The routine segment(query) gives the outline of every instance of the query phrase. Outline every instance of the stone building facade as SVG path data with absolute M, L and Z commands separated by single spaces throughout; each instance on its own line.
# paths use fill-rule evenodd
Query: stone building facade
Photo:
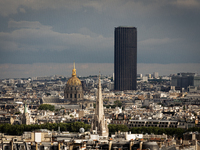
M 81 102 L 83 99 L 83 92 L 82 85 L 81 81 L 77 78 L 76 73 L 75 64 L 74 62 L 74 67 L 72 71 L 72 77 L 68 80 L 66 85 L 65 87 L 64 94 L 64 98 L 70 101 L 71 104 L 78 104 L 80 100 Z

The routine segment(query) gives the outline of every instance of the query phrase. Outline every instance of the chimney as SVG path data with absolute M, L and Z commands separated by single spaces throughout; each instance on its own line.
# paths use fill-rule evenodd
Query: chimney
M 111 150 L 112 146 L 112 138 L 110 138 L 109 141 L 109 150 Z
M 133 143 L 133 139 L 131 139 L 129 145 L 129 149 L 132 150 Z
M 143 142 L 141 140 L 140 145 L 140 150 L 142 150 L 142 146 Z

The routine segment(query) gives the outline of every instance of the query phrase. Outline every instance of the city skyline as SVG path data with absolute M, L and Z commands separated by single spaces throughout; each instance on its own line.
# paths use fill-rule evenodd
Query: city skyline
M 81 68 L 77 66 L 79 70 L 76 75 L 84 76 L 92 74 L 98 74 L 99 70 L 104 74 L 112 74 L 114 71 L 114 28 L 118 26 L 133 26 L 137 27 L 138 35 L 138 73 L 148 73 L 159 72 L 160 75 L 167 75 L 180 72 L 192 72 L 200 74 L 200 54 L 199 50 L 200 32 L 199 28 L 200 22 L 198 18 L 200 14 L 200 2 L 196 0 L 161 0 L 163 1 L 152 0 L 147 2 L 143 0 L 139 1 L 135 0 L 124 0 L 90 1 L 92 0 L 63 1 L 43 0 L 45 1 L 33 0 L 26 1 L 20 0 L 17 2 L 13 0 L 6 1 L 0 0 L 0 78 L 13 78 L 58 75 L 70 76 L 71 72 L 71 64 L 75 61 Z
M 17 66 L 19 64 L 8 66 L 10 67 L 6 67 L 6 71 L 4 71 L 5 69 L 1 72 L 0 73 L 1 78 L 0 79 L 13 78 L 18 78 L 39 77 L 43 77 L 47 76 L 60 75 L 66 77 L 71 77 L 71 68 L 73 67 L 73 63 L 60 63 L 52 64 L 54 63 L 46 64 L 39 64 L 35 63 L 37 64 L 26 64 Z M 199 68 L 200 67 L 195 64 L 190 63 L 188 64 L 181 64 L 183 65 L 177 64 L 153 64 L 139 63 L 137 68 L 139 69 L 138 74 L 142 74 L 144 75 L 149 74 L 153 74 L 153 72 L 158 72 L 160 76 L 167 76 L 171 74 L 176 74 L 181 72 L 187 72 L 196 73 L 200 76 L 200 73 L 194 70 L 198 70 Z M 114 63 L 101 63 L 96 64 L 88 63 L 76 63 L 76 69 L 78 69 L 77 74 L 78 77 L 81 76 L 98 75 L 100 69 L 102 75 L 108 75 L 112 76 L 114 72 Z M 15 65 L 20 68 L 19 70 L 15 69 Z M 185 68 L 191 68 L 186 71 Z M 22 76 L 21 72 L 25 72 Z M 5 73 L 7 76 L 3 78 L 2 76 L 5 76 Z M 167 70 L 162 69 L 167 67 Z M 12 74 L 14 71 L 15 75 Z M 40 67 L 38 69 L 38 66 L 42 66 Z M 86 70 L 90 70 L 89 72 Z

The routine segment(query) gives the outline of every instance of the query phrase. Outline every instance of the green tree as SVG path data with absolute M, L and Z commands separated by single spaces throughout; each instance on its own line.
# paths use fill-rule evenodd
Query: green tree
M 73 132 L 79 132 L 80 127 L 81 128 L 84 128 L 86 132 L 90 127 L 90 125 L 86 124 L 85 124 L 82 122 L 73 122 L 75 123 L 70 123 L 70 126 L 68 127 L 68 131 Z
M 117 131 L 116 126 L 116 124 L 109 124 L 108 127 L 110 133 L 113 133 Z
M 55 110 L 55 106 L 54 105 L 46 104 L 41 104 L 38 109 L 41 110 L 47 110 L 54 111 Z
M 114 101 L 114 104 L 119 107 L 123 106 L 122 105 L 122 102 L 118 100 Z
M 53 130 L 57 131 L 59 126 L 61 131 L 78 132 L 80 128 L 84 128 L 86 132 L 89 128 L 90 130 L 90 126 L 89 124 L 85 124 L 82 122 L 74 122 L 72 123 L 48 123 L 40 125 L 16 125 L 4 124 L 0 124 L 0 132 L 3 133 L 10 135 L 20 135 L 24 133 L 24 131 L 33 131 L 37 129 L 44 129 Z M 144 134 L 146 133 L 151 134 L 151 133 L 158 134 L 163 134 L 174 136 L 174 135 L 179 138 L 183 136 L 183 133 L 188 132 L 193 132 L 197 131 L 200 132 L 200 128 L 198 127 L 190 128 L 186 130 L 187 129 L 177 128 L 168 128 L 150 127 L 134 127 L 130 129 L 125 125 L 123 125 L 109 124 L 108 126 L 110 134 L 119 131 L 125 132 L 130 131 L 133 133 L 137 133 Z
M 117 125 L 117 130 L 122 132 L 126 132 L 129 131 L 129 128 L 125 125 Z
M 125 132 L 129 131 L 129 128 L 125 125 L 119 125 L 113 124 L 109 124 L 108 126 L 110 134 L 111 133 L 113 133 L 118 131 Z
M 105 99 L 102 101 L 108 102 L 109 100 L 110 99 Z

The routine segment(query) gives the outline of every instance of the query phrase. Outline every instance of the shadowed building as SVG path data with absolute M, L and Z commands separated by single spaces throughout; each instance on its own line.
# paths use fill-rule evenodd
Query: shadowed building
M 114 83 L 115 90 L 122 90 L 120 91 L 127 90 L 136 90 L 137 70 L 137 29 L 134 27 L 116 27 L 115 30 L 114 51 L 114 66 L 115 80 L 114 78 L 115 84 Z
M 192 73 L 178 73 L 177 75 L 173 76 L 172 75 L 171 86 L 175 86 L 175 88 L 179 88 L 182 89 L 182 88 L 186 89 L 190 86 L 195 87 L 199 87 L 200 85 L 200 76 L 196 75 L 198 74 Z

